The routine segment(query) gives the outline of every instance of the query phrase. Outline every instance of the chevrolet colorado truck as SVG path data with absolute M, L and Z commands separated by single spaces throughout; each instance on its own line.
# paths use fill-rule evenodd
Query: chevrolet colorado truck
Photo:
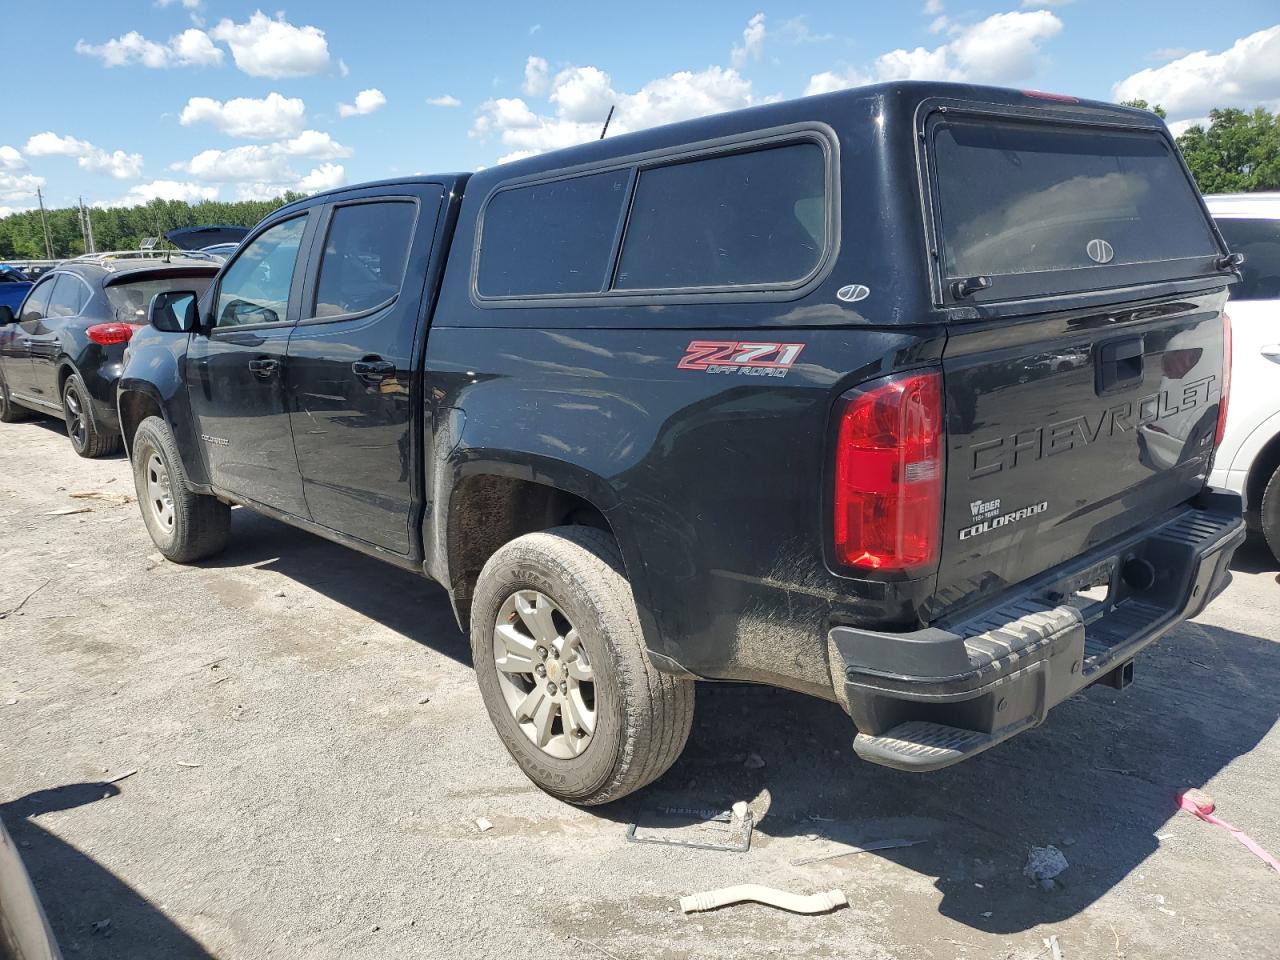
M 418 177 L 342 188 L 287 205 L 258 224 L 203 294 L 162 293 L 131 345 L 117 400 L 144 521 L 162 554 L 190 564 L 223 549 L 237 503 L 439 581 L 471 640 L 477 682 L 501 741 L 536 785 L 572 803 L 606 803 L 655 780 L 677 759 L 689 734 L 697 678 L 768 683 L 837 701 L 853 719 L 853 750 L 869 761 L 921 772 L 961 761 L 1041 722 L 1056 703 L 1092 683 L 1128 684 L 1137 653 L 1219 593 L 1244 532 L 1239 497 L 1205 489 L 1227 406 L 1227 297 L 1241 262 L 1226 249 L 1164 124 L 1149 112 L 1060 96 L 963 85 L 896 83 L 783 102 L 614 137 L 464 175 Z

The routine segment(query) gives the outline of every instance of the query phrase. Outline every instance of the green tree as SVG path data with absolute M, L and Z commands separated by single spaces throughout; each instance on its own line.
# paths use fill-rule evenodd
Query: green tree
M 145 237 L 157 237 L 174 228 L 202 224 L 220 224 L 252 226 L 281 205 L 302 198 L 303 194 L 290 192 L 272 200 L 227 202 L 205 201 L 192 205 L 181 201 L 152 200 L 146 204 L 132 207 L 95 208 L 90 211 L 97 250 L 136 250 Z M 43 259 L 47 255 L 39 210 L 16 213 L 0 219 L 0 259 Z M 62 258 L 85 253 L 78 208 L 47 209 L 46 214 L 55 257 Z
M 1259 106 L 1250 113 L 1235 109 L 1216 109 L 1210 112 L 1210 126 L 1193 125 L 1178 138 L 1178 144 L 1202 192 L 1211 193 L 1280 190 L 1280 118 Z
M 1157 104 L 1153 106 L 1146 101 L 1141 99 L 1133 99 L 1131 100 L 1122 101 L 1122 105 L 1150 111 L 1154 113 L 1163 120 L 1167 118 L 1167 113 L 1163 107 Z

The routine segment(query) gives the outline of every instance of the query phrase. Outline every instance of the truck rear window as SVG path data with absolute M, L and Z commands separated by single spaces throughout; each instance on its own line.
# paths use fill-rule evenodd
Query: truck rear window
M 1069 270 L 1108 264 L 1134 264 L 1217 255 L 1217 244 L 1194 190 L 1167 141 L 1156 133 L 1029 123 L 949 120 L 934 127 L 933 147 L 941 225 L 942 259 L 948 279 Z M 1086 289 L 1096 283 L 1087 272 L 1055 289 Z M 998 278 L 991 291 L 999 298 Z

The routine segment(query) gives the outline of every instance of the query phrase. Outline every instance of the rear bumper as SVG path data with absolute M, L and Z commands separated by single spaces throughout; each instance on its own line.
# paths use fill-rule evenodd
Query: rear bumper
M 1091 683 L 1103 681 L 1124 687 L 1132 676 L 1133 656 L 1183 620 L 1195 616 L 1230 582 L 1229 563 L 1245 536 L 1238 495 L 1210 494 L 1084 556 L 1011 589 L 980 610 L 914 633 L 890 634 L 837 626 L 828 633 L 833 672 L 858 731 L 853 748 L 864 759 L 901 769 L 923 771 L 949 766 L 1042 722 L 1050 708 Z M 1076 593 L 1095 584 L 1106 584 L 1107 598 L 1091 602 Z

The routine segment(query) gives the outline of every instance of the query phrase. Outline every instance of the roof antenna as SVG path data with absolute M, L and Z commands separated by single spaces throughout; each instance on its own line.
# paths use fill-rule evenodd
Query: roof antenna
M 611 105 L 601 133 L 599 139 L 603 140 L 607 132 L 612 116 L 613 116 L 616 105 Z

